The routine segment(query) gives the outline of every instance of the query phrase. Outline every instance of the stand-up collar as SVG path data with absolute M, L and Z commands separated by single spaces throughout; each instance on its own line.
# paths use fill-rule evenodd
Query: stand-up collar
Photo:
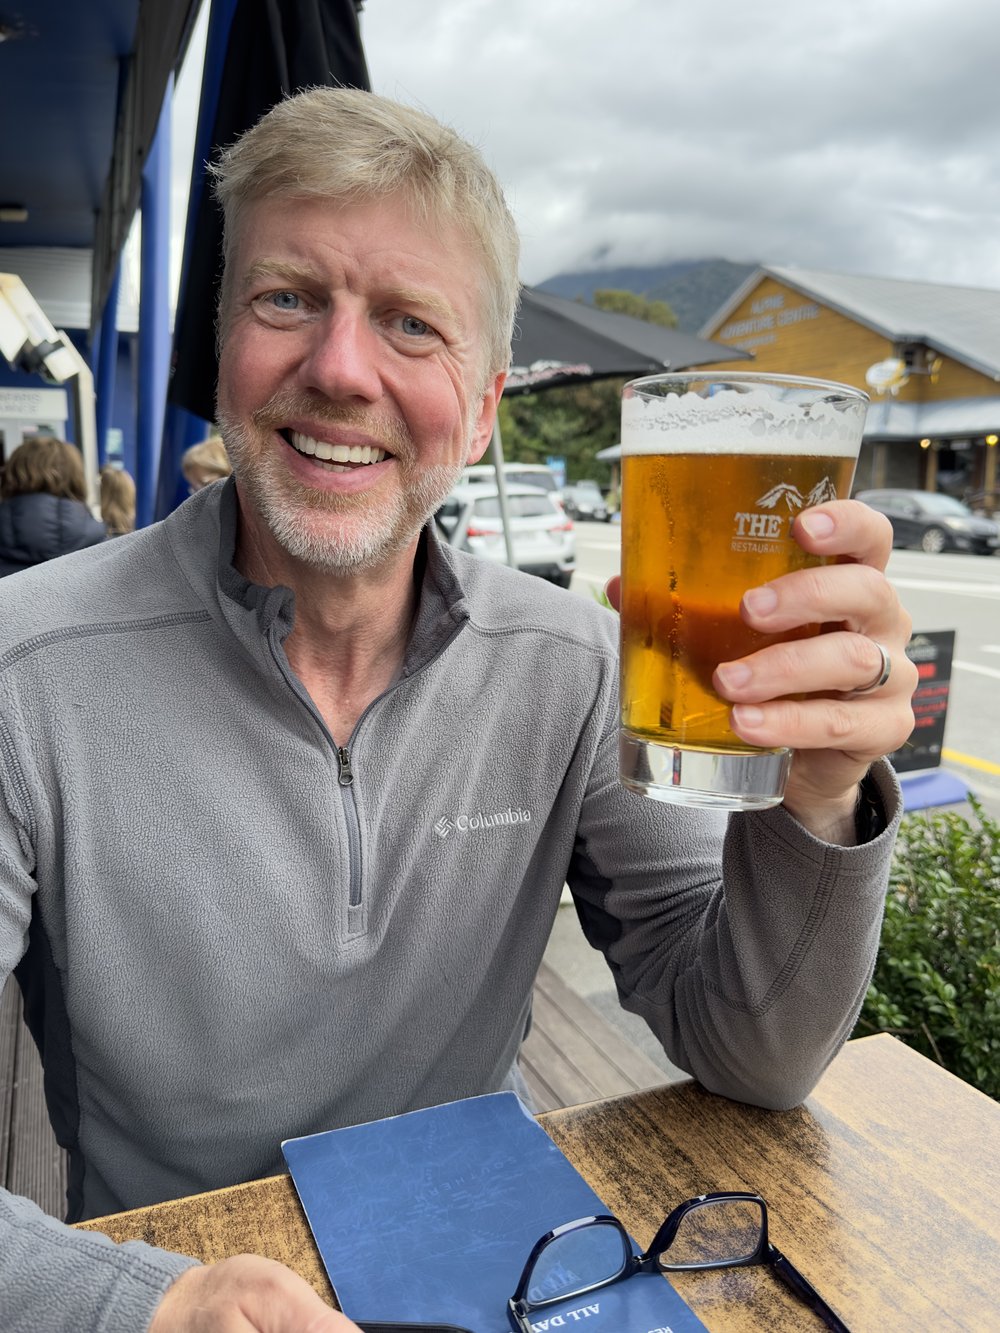
M 292 630 L 295 616 L 295 593 L 285 586 L 267 587 L 248 580 L 234 565 L 240 508 L 233 477 L 198 494 L 166 521 L 176 526 L 172 544 L 187 575 L 203 597 L 210 598 L 241 642 L 267 637 L 272 628 L 282 642 Z M 404 659 L 403 676 L 410 675 L 433 657 L 469 617 L 469 608 L 451 549 L 441 541 L 431 521 L 421 533 L 413 573 L 419 589 L 417 608 Z M 213 549 L 216 555 L 214 572 L 204 557 Z

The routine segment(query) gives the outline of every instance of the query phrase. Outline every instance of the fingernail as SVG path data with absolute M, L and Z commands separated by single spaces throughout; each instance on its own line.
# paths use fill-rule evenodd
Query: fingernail
M 733 707 L 733 720 L 737 725 L 753 729 L 760 726 L 764 720 L 764 713 L 760 708 L 752 705 L 743 704 Z
M 809 536 L 815 539 L 824 539 L 832 535 L 835 525 L 830 515 L 824 512 L 808 513 L 799 519 L 800 525 Z
M 749 682 L 752 674 L 750 668 L 739 661 L 718 666 L 717 674 L 722 684 L 728 689 L 740 689 Z
M 766 616 L 775 610 L 778 600 L 776 592 L 769 585 L 749 590 L 744 595 L 744 604 L 752 614 Z

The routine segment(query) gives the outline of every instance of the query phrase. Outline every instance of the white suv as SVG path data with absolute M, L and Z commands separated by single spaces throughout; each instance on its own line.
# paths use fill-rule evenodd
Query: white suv
M 518 569 L 543 577 L 567 589 L 575 569 L 575 542 L 572 523 L 552 496 L 537 488 L 513 484 L 506 487 L 514 556 Z M 475 481 L 457 485 L 434 517 L 439 529 L 451 546 L 506 564 L 507 554 L 497 488 Z
M 534 487 L 551 494 L 557 492 L 560 487 L 559 477 L 546 465 L 505 462 L 503 466 L 504 479 L 507 489 L 515 485 Z M 481 463 L 464 468 L 462 478 L 463 482 L 496 486 L 496 468 L 491 464 Z

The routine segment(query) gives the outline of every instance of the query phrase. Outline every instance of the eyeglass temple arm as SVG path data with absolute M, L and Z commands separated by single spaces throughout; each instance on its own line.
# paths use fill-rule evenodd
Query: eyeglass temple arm
M 813 1286 L 773 1244 L 768 1245 L 768 1262 L 775 1273 L 793 1292 L 817 1314 L 827 1328 L 836 1333 L 850 1333 L 849 1329 Z

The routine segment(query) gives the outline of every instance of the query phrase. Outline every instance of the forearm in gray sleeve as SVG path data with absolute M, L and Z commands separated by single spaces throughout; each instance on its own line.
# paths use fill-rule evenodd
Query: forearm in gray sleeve
M 76 1231 L 41 1211 L 31 1202 L 0 1189 L 0 1328 L 5 1333 L 122 1333 L 141 1333 L 146 1330 L 169 1283 L 197 1261 L 188 1257 L 160 1250 L 137 1241 L 118 1245 L 99 1233 Z

